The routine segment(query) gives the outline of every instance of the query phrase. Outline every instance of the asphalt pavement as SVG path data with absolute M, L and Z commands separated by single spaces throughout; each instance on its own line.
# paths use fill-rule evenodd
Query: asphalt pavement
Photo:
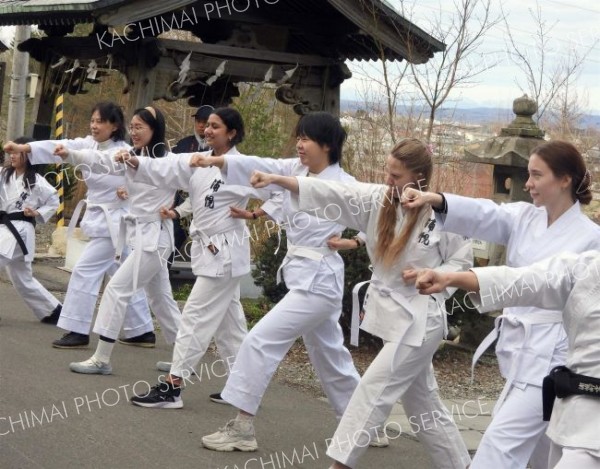
M 171 351 L 158 334 L 156 349 L 145 349 L 117 344 L 113 354 L 113 374 L 106 376 L 76 374 L 69 371 L 68 363 L 88 358 L 95 348 L 96 335 L 87 350 L 61 350 L 52 348 L 50 343 L 64 332 L 54 326 L 41 324 L 27 308 L 4 276 L 0 275 L 0 469 L 34 468 L 57 469 L 72 468 L 169 468 L 232 469 L 328 468 L 332 462 L 325 456 L 326 440 L 332 436 L 336 426 L 336 420 L 327 402 L 276 382 L 271 383 L 255 422 L 259 450 L 254 453 L 220 453 L 203 449 L 200 439 L 203 435 L 214 432 L 236 414 L 230 406 L 211 402 L 208 395 L 221 390 L 225 382 L 223 366 L 216 355 L 208 354 L 198 369 L 203 370 L 200 378 L 195 377 L 183 392 L 184 409 L 175 410 L 146 409 L 133 406 L 128 400 L 133 391 L 142 392 L 158 381 L 155 363 L 159 360 L 170 360 Z M 411 437 L 392 434 L 391 446 L 385 449 L 369 448 L 358 468 L 420 469 L 430 467 L 429 459 L 421 445 Z M 48 288 L 62 298 L 70 275 L 58 268 L 62 260 L 38 259 L 34 264 L 34 274 Z

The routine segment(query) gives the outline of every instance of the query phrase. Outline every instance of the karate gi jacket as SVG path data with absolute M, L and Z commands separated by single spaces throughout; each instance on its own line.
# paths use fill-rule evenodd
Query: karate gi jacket
M 232 278 L 242 276 L 250 272 L 250 240 L 252 236 L 247 227 L 245 220 L 231 217 L 230 206 L 245 208 L 250 198 L 269 199 L 272 195 L 270 191 L 226 184 L 220 170 L 216 167 L 206 168 L 193 168 L 188 165 L 192 154 L 179 154 L 160 159 L 141 158 L 134 180 L 159 187 L 164 186 L 188 191 L 193 217 L 190 229 L 190 236 L 193 241 L 191 255 L 192 272 L 197 276 L 218 277 L 224 275 L 224 249 L 230 249 L 231 271 Z M 263 205 L 263 209 L 269 214 L 271 203 Z M 240 155 L 234 147 L 229 154 Z
M 28 187 L 22 175 L 17 177 L 15 171 L 6 183 L 4 179 L 4 169 L 0 173 L 0 210 L 8 213 L 21 212 L 27 207 L 37 210 L 39 214 L 36 218 L 37 222 L 45 223 L 53 216 L 59 205 L 59 200 L 56 189 L 49 184 L 42 175 L 36 174 L 36 181 L 34 187 Z M 27 221 L 14 220 L 13 224 L 23 240 L 28 252 L 24 259 L 26 263 L 33 261 L 35 250 L 35 226 Z M 0 224 L 0 256 L 10 259 L 14 258 L 16 249 L 21 249 L 18 245 L 17 241 L 6 225 Z
M 585 215 L 577 202 L 551 225 L 547 226 L 547 210 L 542 207 L 538 208 L 529 203 L 519 202 L 499 205 L 488 199 L 476 199 L 444 193 L 448 206 L 447 214 L 438 214 L 437 218 L 443 230 L 499 244 L 506 245 L 506 265 L 513 267 L 527 266 L 562 252 L 572 252 L 577 253 L 600 248 L 600 228 Z M 509 307 L 504 310 L 496 351 L 501 372 L 508 382 L 522 389 L 527 384 L 541 386 L 543 378 L 555 366 L 563 364 L 567 351 L 567 340 L 561 321 L 560 311 L 546 311 L 534 306 Z
M 316 180 L 312 178 L 298 178 L 299 184 L 298 206 L 301 210 L 322 212 L 327 205 L 330 212 L 338 214 L 338 222 L 365 233 L 367 251 L 372 262 L 374 279 L 369 286 L 364 307 L 365 317 L 361 325 L 362 329 L 387 341 L 420 347 L 424 339 L 430 298 L 419 294 L 414 285 L 407 285 L 402 278 L 402 271 L 406 269 L 431 268 L 451 272 L 466 270 L 472 266 L 472 250 L 470 240 L 462 236 L 441 232 L 429 210 L 423 211 L 407 245 L 403 252 L 390 268 L 386 269 L 374 255 L 378 237 L 377 226 L 379 215 L 388 191 L 388 186 L 362 183 L 346 184 Z M 440 310 L 445 313 L 444 301 L 456 290 L 450 288 L 441 293 L 433 295 Z M 397 212 L 396 234 L 400 231 L 405 217 L 400 205 Z
M 600 379 L 600 251 L 590 251 L 580 254 L 564 253 L 526 267 L 514 268 L 504 266 L 472 269 L 479 281 L 480 293 L 472 299 L 481 312 L 492 311 L 502 307 L 510 308 L 517 314 L 526 314 L 531 307 L 562 311 L 569 347 L 566 364 L 573 372 Z M 552 441 L 558 445 L 586 449 L 600 458 L 600 398 L 586 395 L 573 395 L 562 399 L 556 399 L 547 432 Z
M 94 173 L 87 164 L 77 164 L 75 168 L 81 175 L 77 177 L 83 180 L 87 186 L 86 203 L 86 210 L 80 224 L 83 233 L 90 238 L 97 237 L 115 237 L 122 216 L 127 214 L 129 209 L 129 201 L 120 199 L 117 195 L 117 189 L 126 185 L 125 174 Z M 123 141 L 116 141 L 110 140 L 100 143 L 96 142 L 91 136 L 82 138 L 33 142 L 29 143 L 32 151 L 29 156 L 31 164 L 63 163 L 61 158 L 53 154 L 56 145 L 60 144 L 71 150 L 84 150 L 89 149 L 94 150 L 114 152 L 122 148 L 131 148 Z M 61 171 L 59 166 L 55 171 Z

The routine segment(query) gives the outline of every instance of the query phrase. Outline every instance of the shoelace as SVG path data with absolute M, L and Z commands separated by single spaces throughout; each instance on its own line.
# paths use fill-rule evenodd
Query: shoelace
M 224 428 L 223 427 L 219 428 L 219 432 L 223 433 L 227 433 L 227 434 L 231 433 L 232 430 L 235 423 L 235 419 L 231 419 L 233 420 L 228 421 Z

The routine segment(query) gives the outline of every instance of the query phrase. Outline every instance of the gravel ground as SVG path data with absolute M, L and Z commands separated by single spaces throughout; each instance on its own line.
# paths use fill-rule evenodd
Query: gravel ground
M 445 399 L 460 399 L 467 400 L 480 398 L 494 399 L 500 394 L 504 381 L 500 375 L 495 357 L 489 353 L 483 356 L 476 369 L 474 383 L 470 385 L 470 371 L 472 352 L 454 344 L 448 342 L 441 345 L 434 357 L 433 363 L 441 395 Z M 320 397 L 324 396 L 314 370 L 309 362 L 307 353 L 301 341 L 297 341 L 289 352 L 276 374 L 277 379 L 296 388 L 302 389 L 311 394 Z M 358 371 L 362 375 L 378 352 L 376 350 L 366 347 L 355 348 L 351 346 L 351 352 Z M 51 235 L 54 230 L 54 223 L 38 224 L 36 229 L 37 235 L 36 241 L 37 247 L 37 252 L 47 252 L 51 242 Z
M 433 363 L 441 397 L 445 399 L 475 400 L 479 398 L 484 399 L 495 399 L 501 392 L 504 382 L 498 371 L 497 361 L 493 355 L 484 355 L 477 365 L 474 383 L 470 385 L 470 371 L 472 351 L 464 349 L 451 343 L 443 343 L 434 356 Z M 298 341 L 292 348 L 275 375 L 281 381 L 320 397 L 324 396 L 322 392 L 314 370 L 310 364 L 307 353 L 302 343 Z M 357 370 L 362 375 L 376 355 L 378 351 L 364 347 L 358 348 L 351 347 L 351 352 Z

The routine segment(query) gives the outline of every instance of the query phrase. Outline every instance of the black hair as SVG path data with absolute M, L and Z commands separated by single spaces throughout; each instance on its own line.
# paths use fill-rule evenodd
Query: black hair
M 217 115 L 223 122 L 229 131 L 235 130 L 236 134 L 231 141 L 231 145 L 234 146 L 242 142 L 245 136 L 244 123 L 241 114 L 235 109 L 227 107 L 222 107 L 214 110 L 210 113 Z
M 21 157 L 25 159 L 26 165 L 24 176 L 23 175 L 25 187 L 28 189 L 35 186 L 36 182 L 36 171 L 31 163 L 29 159 L 26 154 L 21 154 Z M 5 183 L 8 183 L 12 175 L 15 171 L 15 167 L 9 166 L 2 168 L 2 175 Z M 26 137 L 19 137 L 14 140 L 14 143 L 19 144 L 24 144 L 29 143 L 34 141 L 33 139 Z
M 123 112 L 120 106 L 112 102 L 98 102 L 93 108 L 90 115 L 97 111 L 102 121 L 107 121 L 117 126 L 117 127 L 112 133 L 110 137 L 114 142 L 125 140 L 127 134 L 126 133 L 125 121 Z
M 135 110 L 133 115 L 138 117 L 147 124 L 148 124 L 153 133 L 150 141 L 146 148 L 145 148 L 149 157 L 156 158 L 165 156 L 167 152 L 167 148 L 165 140 L 166 128 L 165 120 L 163 114 L 158 108 L 152 106 L 150 107 L 155 113 L 155 117 L 153 114 L 148 108 L 140 108 Z M 137 155 L 141 154 L 142 149 L 135 151 Z
M 321 146 L 327 145 L 329 148 L 329 164 L 341 164 L 342 156 L 342 149 L 347 137 L 347 133 L 340 123 L 339 118 L 327 112 L 315 112 L 304 115 L 299 120 L 295 130 L 295 137 L 307 137 L 316 142 Z

